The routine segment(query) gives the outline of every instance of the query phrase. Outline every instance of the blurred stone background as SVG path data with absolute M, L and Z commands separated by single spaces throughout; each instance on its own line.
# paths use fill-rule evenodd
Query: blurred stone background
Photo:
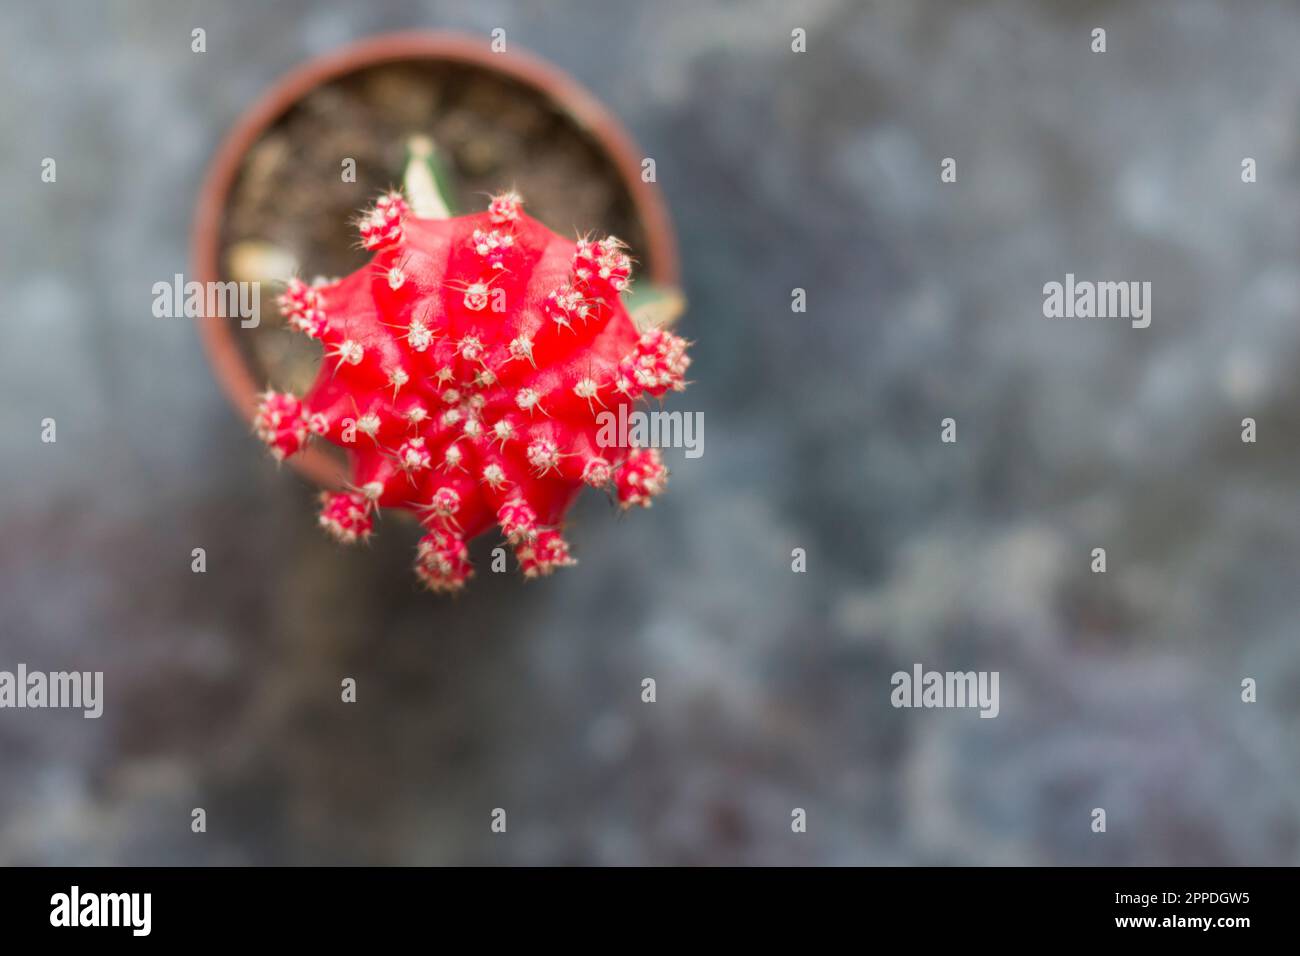
M 1285 3 L 616 2 L 27 4 L 3 0 L 0 183 L 0 441 L 0 668 L 105 670 L 106 712 L 0 711 L 0 863 L 195 863 L 1288 864 L 1300 860 L 1300 641 L 1297 637 L 1300 295 L 1300 12 Z M 571 532 L 580 567 L 540 585 L 483 572 L 457 602 L 416 592 L 408 568 L 413 538 L 394 527 L 365 552 L 337 549 L 315 527 L 310 487 L 271 465 L 217 390 L 191 323 L 151 317 L 151 284 L 185 270 L 193 195 L 219 138 L 267 84 L 302 60 L 364 35 L 403 28 L 497 28 L 595 90 L 654 158 L 682 240 L 696 383 L 676 407 L 705 411 L 706 454 L 693 462 L 671 452 L 672 489 L 651 512 L 618 519 L 599 495 L 583 499 Z M 1041 286 L 1064 275 L 1154 283 L 1153 326 L 1043 319 Z M 1001 671 L 1001 715 L 892 709 L 888 677 L 912 666 Z M 508 835 L 489 833 L 491 808 L 508 809 Z M 342 677 L 358 679 L 359 703 L 338 702 Z M 957 158 L 958 183 L 939 185 L 939 161 Z M 1108 53 L 1088 52 L 1092 27 L 1108 29 Z M 1242 417 L 1258 419 L 1259 443 L 1239 442 Z M 791 548 L 808 549 L 808 574 L 790 573 Z M 791 808 L 808 809 L 808 834 L 790 833 Z M 808 289 L 808 314 L 790 313 L 792 287 Z M 40 443 L 41 418 L 57 418 L 58 444 Z M 958 444 L 940 444 L 939 421 L 957 419 Z M 207 809 L 208 833 L 190 833 L 190 808 Z M 1259 680 L 1259 703 L 1239 701 L 1244 676 Z M 42 157 L 58 159 L 58 184 L 40 182 Z M 1087 570 L 1096 546 L 1108 548 L 1108 574 Z M 657 678 L 659 703 L 640 703 L 644 676 Z M 190 53 L 192 27 L 207 29 L 208 53 Z M 794 26 L 808 30 L 808 54 L 789 51 Z M 194 546 L 207 548 L 208 573 L 190 573 Z M 1240 182 L 1244 156 L 1258 160 L 1259 182 Z M 1088 829 L 1096 806 L 1108 810 L 1107 834 Z

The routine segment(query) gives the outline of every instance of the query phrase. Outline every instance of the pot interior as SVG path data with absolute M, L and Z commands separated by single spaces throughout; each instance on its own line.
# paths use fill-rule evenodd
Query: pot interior
M 513 187 L 524 197 L 528 212 L 561 234 L 610 233 L 627 242 L 643 276 L 652 268 L 643 227 L 617 165 L 593 135 L 542 90 L 481 65 L 449 61 L 414 60 L 375 64 L 327 81 L 298 100 L 265 131 L 245 155 L 227 197 L 221 232 L 219 261 L 223 279 L 255 280 L 257 271 L 283 269 L 287 262 L 303 277 L 344 275 L 364 265 L 370 256 L 357 246 L 354 217 L 383 191 L 401 183 L 411 136 L 431 136 L 450 174 L 450 199 L 459 213 L 485 209 L 488 195 Z M 260 326 L 239 330 L 236 336 L 259 383 L 302 393 L 310 386 L 320 359 L 317 345 L 287 328 L 274 303 L 276 284 L 263 282 Z M 345 160 L 355 160 L 355 182 L 344 175 Z

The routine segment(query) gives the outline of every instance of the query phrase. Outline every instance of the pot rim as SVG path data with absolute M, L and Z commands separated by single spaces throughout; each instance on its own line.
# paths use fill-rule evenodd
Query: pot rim
M 670 218 L 659 191 L 641 179 L 641 155 L 630 135 L 594 95 L 558 67 L 524 52 L 492 53 L 483 38 L 450 31 L 405 31 L 367 37 L 306 61 L 275 81 L 240 117 L 223 138 L 206 171 L 195 206 L 191 231 L 191 269 L 200 283 L 218 281 L 220 226 L 226 202 L 243 158 L 263 133 L 299 100 L 319 85 L 367 67 L 406 60 L 439 60 L 469 64 L 497 72 L 535 88 L 568 111 L 577 123 L 594 137 L 610 157 L 629 191 L 644 228 L 654 282 L 675 286 L 679 280 L 677 250 Z M 251 424 L 261 388 L 235 340 L 230 322 L 196 320 L 204 347 L 220 385 L 241 416 Z M 288 462 L 318 485 L 342 487 L 348 476 L 340 463 L 317 446 L 309 445 Z

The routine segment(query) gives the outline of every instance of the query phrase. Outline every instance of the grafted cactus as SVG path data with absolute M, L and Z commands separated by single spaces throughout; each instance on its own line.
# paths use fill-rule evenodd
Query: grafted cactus
M 517 194 L 494 197 L 486 212 L 447 219 L 417 219 L 400 192 L 383 196 L 359 222 L 361 245 L 375 254 L 370 264 L 342 280 L 309 284 L 292 279 L 278 301 L 290 325 L 323 345 L 324 359 L 317 380 L 303 398 L 272 391 L 263 395 L 254 426 L 277 460 L 295 454 L 314 436 L 348 449 L 353 476 L 347 490 L 323 494 L 320 525 L 345 544 L 369 538 L 378 508 L 399 508 L 414 512 L 427 532 L 418 544 L 415 570 L 420 580 L 435 591 L 456 591 L 472 574 L 466 542 L 496 525 L 513 548 L 524 576 L 535 577 L 574 563 L 561 532 L 564 515 L 584 485 L 608 489 L 623 506 L 646 505 L 665 488 L 667 473 L 656 449 L 601 447 L 597 414 L 685 387 L 686 342 L 665 330 L 638 331 L 619 297 L 630 281 L 631 261 L 618 239 L 564 239 L 524 213 Z

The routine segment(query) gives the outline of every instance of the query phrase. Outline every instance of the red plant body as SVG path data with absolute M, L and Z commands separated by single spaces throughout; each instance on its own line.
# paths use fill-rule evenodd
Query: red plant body
M 601 446 L 597 414 L 684 387 L 688 359 L 684 340 L 663 330 L 638 331 L 619 297 L 629 283 L 631 262 L 619 240 L 570 241 L 525 214 L 516 194 L 497 196 L 484 213 L 439 220 L 415 218 L 400 193 L 389 193 L 358 223 L 363 247 L 375 253 L 370 265 L 338 281 L 310 284 L 291 279 L 279 303 L 291 325 L 324 345 L 324 359 L 316 382 L 304 397 L 271 391 L 264 393 L 253 425 L 278 460 L 294 454 L 314 435 L 348 450 L 353 477 L 346 491 L 322 494 L 320 524 L 342 543 L 367 540 L 379 507 L 413 511 L 426 531 L 417 548 L 416 573 L 434 591 L 457 591 L 472 574 L 466 543 L 496 525 L 512 546 L 524 575 L 533 578 L 574 562 L 561 532 L 564 515 L 584 485 L 610 489 L 622 506 L 647 505 L 666 485 L 667 472 L 656 449 Z

